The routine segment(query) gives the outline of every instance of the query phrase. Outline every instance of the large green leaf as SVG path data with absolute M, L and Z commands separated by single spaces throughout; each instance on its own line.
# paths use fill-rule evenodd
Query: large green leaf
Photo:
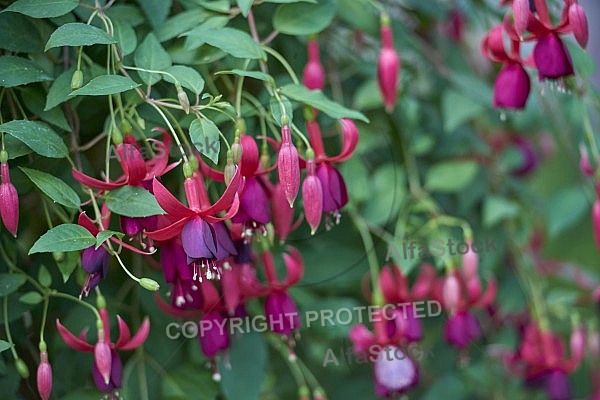
M 102 75 L 93 79 L 86 85 L 81 88 L 71 92 L 70 96 L 81 95 L 87 95 L 94 96 L 115 94 L 127 91 L 135 88 L 141 85 L 128 78 L 120 75 Z
M 140 44 L 135 52 L 134 58 L 136 66 L 143 69 L 159 71 L 163 71 L 169 68 L 172 64 L 171 58 L 162 46 L 154 34 L 155 33 L 149 33 L 141 44 Z M 139 76 L 146 84 L 151 85 L 161 80 L 162 76 L 159 74 L 153 74 L 145 72 L 139 72 Z
M 211 14 L 202 8 L 195 8 L 180 13 L 171 17 L 158 27 L 154 32 L 158 40 L 162 42 L 172 39 L 185 32 L 196 27 L 206 19 Z
M 445 192 L 457 192 L 463 189 L 472 182 L 476 175 L 478 170 L 478 164 L 474 161 L 446 161 L 434 165 L 427 171 L 426 178 L 426 188 L 430 190 Z
M 40 171 L 23 167 L 19 167 L 39 189 L 47 195 L 54 201 L 68 208 L 78 209 L 80 205 L 81 201 L 78 195 L 73 189 L 60 179 L 50 174 Z
M 49 127 L 41 122 L 24 120 L 14 120 L 0 125 L 0 132 L 4 132 L 9 134 L 22 142 L 37 153 L 43 156 L 53 158 L 62 158 L 68 156 L 68 150 L 62 139 Z
M 310 90 L 304 86 L 299 84 L 289 84 L 279 88 L 280 92 L 291 99 L 304 103 L 322 111 L 326 114 L 335 119 L 346 118 L 361 120 L 365 122 L 370 122 L 361 112 L 351 110 L 329 99 L 319 90 Z
M 97 44 L 111 44 L 116 43 L 116 40 L 105 32 L 105 31 L 93 26 L 82 23 L 68 23 L 59 27 L 53 32 L 45 46 L 45 51 L 46 51 L 52 48 L 64 46 L 85 46 Z
M 154 196 L 148 191 L 140 187 L 124 186 L 124 187 L 114 190 L 107 194 L 106 198 L 106 202 L 110 210 L 119 215 L 130 217 L 146 217 L 160 214 L 164 214 L 164 212 L 157 202 Z
M 18 0 L 2 11 L 4 12 L 11 11 L 37 18 L 48 18 L 61 16 L 69 12 L 77 7 L 80 2 L 77 0 Z
M 30 250 L 28 254 L 47 252 L 61 252 L 81 250 L 91 246 L 95 244 L 96 239 L 88 230 L 81 226 L 76 224 L 61 224 L 49 230 L 36 241 Z
M 483 208 L 483 226 L 487 228 L 493 226 L 502 220 L 516 216 L 519 212 L 520 208 L 518 204 L 508 199 L 498 196 L 490 196 L 486 198 Z
M 114 29 L 114 35 L 124 55 L 130 54 L 134 52 L 137 46 L 137 37 L 134 30 L 130 24 L 123 22 L 117 21 L 113 21 Z
M 24 275 L 18 274 L 14 274 L 0 273 L 0 296 L 6 296 L 12 293 L 25 283 L 26 279 Z
M 195 119 L 191 124 L 189 130 L 193 145 L 202 154 L 209 158 L 212 162 L 217 163 L 219 158 L 220 146 L 220 131 L 216 125 L 211 120 L 203 119 Z
M 72 68 L 68 70 L 61 73 L 54 81 L 50 87 L 46 99 L 45 111 L 49 110 L 66 101 L 70 99 L 69 95 L 72 91 L 70 85 L 72 77 L 76 67 L 72 67 Z
M 450 134 L 463 123 L 485 110 L 484 106 L 480 103 L 471 98 L 465 96 L 457 91 L 450 90 L 445 92 L 442 98 L 442 109 L 444 120 L 445 131 Z
M 179 82 L 182 86 L 190 90 L 197 95 L 201 93 L 204 88 L 204 80 L 198 71 L 190 67 L 186 66 L 178 65 L 174 65 L 165 71 L 174 76 Z M 165 75 L 165 80 L 172 83 L 175 83 L 173 79 L 169 75 Z
M 36 28 L 31 19 L 24 15 L 13 13 L 0 13 L 0 31 L 5 38 L 10 38 L 10 40 L 0 40 L 0 48 L 11 51 L 26 53 L 41 52 L 43 48 L 43 44 L 40 35 L 37 33 Z
M 166 19 L 169 13 L 170 8 L 173 0 L 136 0 L 145 13 L 150 21 L 153 27 L 157 27 L 161 25 Z
M 0 57 L 0 87 L 11 87 L 28 84 L 29 83 L 51 80 L 53 78 L 45 72 L 39 65 L 32 61 L 21 57 L 6 55 Z
M 546 206 L 546 210 L 548 221 L 548 231 L 551 237 L 556 235 L 575 224 L 585 215 L 589 208 L 589 201 L 581 187 L 575 186 L 564 188 L 553 195 Z
M 185 47 L 191 50 L 198 47 L 205 43 L 218 48 L 226 53 L 238 58 L 253 59 L 266 59 L 266 55 L 260 46 L 245 32 L 232 28 L 226 27 L 218 29 L 195 29 L 185 34 L 187 38 Z
M 71 129 L 67 119 L 62 109 L 60 107 L 45 111 L 44 108 L 47 97 L 45 93 L 33 87 L 27 87 L 22 89 L 22 99 L 25 106 L 30 112 L 37 116 L 42 120 L 59 128 L 66 131 L 70 131 Z
M 261 387 L 263 381 L 265 377 L 267 356 L 267 349 L 262 335 L 253 331 L 239 335 L 236 342 L 231 346 L 228 355 L 231 367 L 226 367 L 220 359 L 221 388 L 227 400 L 258 400 L 260 395 Z
M 276 30 L 291 35 L 307 35 L 317 33 L 326 28 L 331 22 L 335 16 L 336 6 L 334 1 L 330 0 L 320 0 L 317 4 L 305 3 L 284 4 L 278 7 L 273 18 L 273 24 Z

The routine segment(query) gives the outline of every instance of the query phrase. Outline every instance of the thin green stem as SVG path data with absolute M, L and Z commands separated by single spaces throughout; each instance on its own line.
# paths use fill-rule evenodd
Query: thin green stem
M 100 314 L 99 313 L 97 309 L 92 305 L 74 296 L 65 293 L 54 291 L 49 291 L 48 296 L 65 299 L 69 300 L 84 306 L 91 310 L 94 314 L 97 320 L 101 320 Z
M 3 300 L 3 310 L 4 324 L 6 335 L 8 340 L 7 341 L 12 345 L 10 348 L 12 355 L 15 360 L 19 359 L 18 355 L 17 355 L 12 337 L 10 329 L 10 325 L 8 319 L 8 296 L 5 296 Z
M 297 76 L 290 65 L 281 54 L 271 48 L 267 46 L 262 46 L 263 50 L 271 55 L 281 63 L 283 67 L 284 67 L 294 83 L 295 84 L 300 84 L 300 82 Z
M 357 228 L 361 237 L 365 249 L 370 272 L 373 290 L 373 300 L 376 302 L 381 299 L 381 293 L 379 285 L 379 265 L 375 251 L 375 247 L 368 227 L 361 219 L 354 205 L 348 205 L 348 211 L 354 224 Z

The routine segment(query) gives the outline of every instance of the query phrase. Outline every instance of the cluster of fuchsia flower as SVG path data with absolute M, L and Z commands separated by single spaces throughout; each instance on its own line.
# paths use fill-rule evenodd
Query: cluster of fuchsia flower
M 489 31 L 482 41 L 482 53 L 490 60 L 504 64 L 494 83 L 494 106 L 498 108 L 513 109 L 521 109 L 525 107 L 531 88 L 530 78 L 524 66 L 536 68 L 540 80 L 559 81 L 574 74 L 572 59 L 560 35 L 572 33 L 580 47 L 586 47 L 588 40 L 588 25 L 584 10 L 576 0 L 564 0 L 564 5 L 560 19 L 557 23 L 553 23 L 546 0 L 502 0 L 501 5 L 505 6 L 512 3 L 512 13 L 507 13 L 503 22 Z M 535 42 L 532 53 L 526 57 L 521 56 L 522 44 L 527 42 Z M 508 51 L 505 45 L 505 39 L 510 45 Z
M 244 120 L 238 122 L 234 141 L 227 155 L 227 164 L 222 172 L 206 164 L 199 153 L 189 155 L 183 164 L 184 188 L 187 205 L 181 202 L 161 182 L 162 177 L 182 162 L 169 163 L 167 155 L 173 138 L 164 130 L 156 127 L 163 140 L 151 139 L 164 156 L 144 159 L 138 142 L 130 131 L 121 136 L 117 131 L 112 137 L 123 174 L 116 180 L 100 180 L 73 169 L 72 176 L 84 186 L 93 190 L 97 199 L 116 189 L 126 186 L 141 187 L 153 194 L 165 214 L 146 217 L 118 216 L 121 231 L 134 241 L 126 242 L 113 236 L 109 240 L 122 248 L 145 256 L 150 264 L 159 266 L 167 283 L 171 285 L 169 303 L 156 295 L 158 308 L 175 317 L 211 321 L 213 327 L 199 335 L 200 350 L 211 360 L 230 347 L 229 329 L 220 329 L 229 317 L 247 316 L 246 303 L 252 298 L 264 298 L 264 314 L 269 321 L 283 321 L 270 325 L 270 330 L 286 339 L 293 358 L 294 334 L 300 326 L 296 305 L 287 290 L 302 279 L 304 267 L 300 252 L 290 245 L 282 256 L 288 273 L 283 280 L 277 276 L 272 248 L 274 235 L 283 244 L 290 233 L 299 227 L 302 219 L 295 217 L 294 202 L 301 192 L 304 217 L 314 235 L 323 220 L 328 230 L 341 218 L 340 210 L 349 202 L 345 181 L 335 165 L 353 156 L 359 137 L 358 129 L 351 119 L 340 119 L 341 147 L 339 154 L 332 156 L 326 152 L 315 108 L 305 110 L 309 146 L 304 157 L 300 156 L 293 140 L 289 119 L 284 115 L 281 122 L 281 140 L 264 137 L 257 138 L 246 132 Z M 57 320 L 57 328 L 65 343 L 75 350 L 94 353 L 93 375 L 97 388 L 112 398 L 117 397 L 122 381 L 122 364 L 117 350 L 129 350 L 141 345 L 149 333 L 150 324 L 147 318 L 132 339 L 126 324 L 118 317 L 120 337 L 111 344 L 109 318 L 103 298 L 99 303 L 100 317 L 97 323 L 97 342 L 94 346 L 85 342 L 85 331 L 78 337 L 72 334 Z M 92 246 L 82 251 L 81 264 L 87 275 L 81 294 L 87 295 L 107 276 L 110 257 L 109 246 Z M 325 74 L 319 59 L 318 43 L 312 38 L 309 44 L 309 61 L 304 70 L 303 83 L 310 89 L 323 89 Z M 105 202 L 100 208 L 99 222 L 95 222 L 83 211 L 77 223 L 94 235 L 109 228 L 112 214 Z M 50 396 L 52 377 L 48 358 L 44 347 L 38 373 L 38 390 L 44 400 Z M 225 189 L 217 201 L 212 201 L 207 188 L 209 180 L 214 185 L 223 182 Z M 276 162 L 270 163 L 269 146 L 277 153 Z M 151 255 L 159 250 L 160 264 L 153 260 Z M 214 363 L 214 379 L 219 379 L 218 366 Z M 263 141 L 260 149 L 256 139 Z

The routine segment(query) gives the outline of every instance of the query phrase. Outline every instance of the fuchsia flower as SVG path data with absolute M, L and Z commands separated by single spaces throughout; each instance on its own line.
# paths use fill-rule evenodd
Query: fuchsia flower
M 192 279 L 201 282 L 206 279 L 220 278 L 220 269 L 217 262 L 236 252 L 227 228 L 223 222 L 236 214 L 239 208 L 239 199 L 237 192 L 241 182 L 240 171 L 237 167 L 233 178 L 223 194 L 215 203 L 211 205 L 201 175 L 196 178 L 189 177 L 185 179 L 184 185 L 189 208 L 185 206 L 174 197 L 156 178 L 153 182 L 154 193 L 158 202 L 167 213 L 170 224 L 162 229 L 146 233 L 152 240 L 167 241 L 180 235 L 183 248 L 187 256 L 188 265 L 192 265 L 194 273 Z M 216 214 L 226 210 L 226 214 L 220 217 Z
M 396 100 L 398 89 L 398 76 L 400 69 L 400 60 L 397 52 L 395 51 L 393 43 L 393 35 L 388 15 L 381 15 L 381 33 L 382 48 L 378 60 L 378 71 L 377 76 L 379 89 L 383 99 L 387 113 L 393 111 Z
M 79 337 L 75 336 L 62 325 L 58 319 L 56 322 L 57 329 L 63 340 L 68 346 L 77 351 L 86 352 L 94 352 L 95 357 L 94 368 L 94 380 L 98 389 L 105 392 L 113 392 L 121 387 L 122 379 L 122 364 L 117 350 L 131 350 L 141 346 L 148 336 L 150 327 L 150 323 L 147 317 L 145 318 L 136 334 L 132 338 L 129 328 L 119 315 L 117 317 L 119 328 L 119 337 L 115 343 L 111 343 L 110 334 L 110 322 L 108 312 L 104 307 L 99 310 L 103 329 L 98 331 L 98 342 L 94 345 L 89 344 L 86 340 L 86 330 L 82 331 Z
M 278 169 L 279 181 L 283 188 L 285 195 L 290 207 L 292 207 L 300 188 L 300 170 L 298 152 L 291 139 L 291 130 L 287 121 L 282 122 L 281 137 L 282 135 L 281 146 L 279 150 L 277 163 Z
M 310 38 L 308 42 L 308 61 L 303 71 L 302 78 L 303 83 L 309 90 L 321 90 L 324 88 L 325 76 L 325 72 L 323 67 L 321 64 L 319 54 L 319 45 L 316 38 Z
M 0 164 L 0 177 L 1 181 L 0 186 L 0 216 L 4 225 L 9 232 L 15 237 L 17 232 L 19 216 L 19 210 L 18 195 L 15 186 L 11 183 L 9 169 L 6 159 L 8 156 L 4 150 L 0 158 L 4 159 Z
M 320 223 L 323 211 L 323 194 L 321 182 L 315 174 L 315 163 L 313 158 L 306 161 L 307 169 L 307 175 L 302 186 L 302 195 L 306 219 L 311 228 L 311 234 L 314 235 Z
M 37 379 L 36 379 L 38 391 L 42 400 L 48 400 L 50 396 L 52 389 L 52 369 L 50 364 L 48 361 L 47 351 L 42 351 L 40 354 L 40 363 L 37 370 Z

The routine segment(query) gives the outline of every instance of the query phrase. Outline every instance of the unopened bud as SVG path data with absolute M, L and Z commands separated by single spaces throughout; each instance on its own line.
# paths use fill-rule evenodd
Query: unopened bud
M 65 253 L 63 252 L 53 252 L 52 255 L 54 259 L 57 263 L 64 261 L 65 257 Z
M 139 127 L 143 130 L 145 129 L 145 120 L 142 118 L 138 116 L 136 119 L 136 122 Z
M 242 157 L 242 153 L 243 151 L 242 146 L 240 143 L 239 137 L 236 137 L 234 142 L 231 147 L 232 159 L 233 163 L 237 164 L 238 166 L 240 162 Z
M 51 365 L 49 364 L 46 351 L 45 350 L 40 353 L 40 363 L 37 370 L 37 384 L 38 392 L 42 400 L 48 400 L 50 396 L 52 389 L 52 372 Z
M 576 2 L 569 7 L 568 14 L 569 20 L 569 24 L 573 32 L 575 38 L 579 45 L 583 48 L 587 46 L 589 35 L 587 18 L 584 10 L 582 6 Z
M 72 74 L 71 85 L 70 83 L 71 90 L 75 90 L 81 88 L 83 84 L 83 73 L 82 71 L 78 69 L 79 70 L 74 71 L 73 76 Z
M 100 374 L 104 380 L 104 382 L 108 385 L 110 381 L 111 370 L 112 366 L 112 356 L 110 348 L 108 344 L 106 343 L 103 330 L 99 330 L 98 335 L 99 339 L 94 348 L 94 352 L 95 364 Z
M 15 367 L 20 376 L 24 379 L 30 378 L 29 377 L 29 370 L 27 366 L 23 360 L 19 358 L 18 357 L 15 361 Z
M 442 292 L 444 304 L 446 308 L 452 312 L 458 307 L 460 300 L 461 293 L 460 284 L 457 277 L 452 273 L 446 277 L 443 287 L 443 292 Z
M 133 129 L 131 124 L 127 119 L 123 119 L 121 122 L 121 126 L 120 127 L 122 132 L 124 132 L 126 136 L 132 133 Z
M 139 284 L 145 289 L 151 291 L 157 291 L 160 287 L 160 285 L 155 280 L 148 278 L 144 277 L 140 279 Z
M 111 137 L 113 144 L 118 145 L 123 143 L 123 137 L 120 131 L 117 127 L 113 127 L 111 131 Z
M 186 93 L 183 89 L 180 84 L 176 84 L 176 87 L 178 99 L 181 106 L 186 114 L 189 114 L 190 108 L 190 104 L 189 99 Z

